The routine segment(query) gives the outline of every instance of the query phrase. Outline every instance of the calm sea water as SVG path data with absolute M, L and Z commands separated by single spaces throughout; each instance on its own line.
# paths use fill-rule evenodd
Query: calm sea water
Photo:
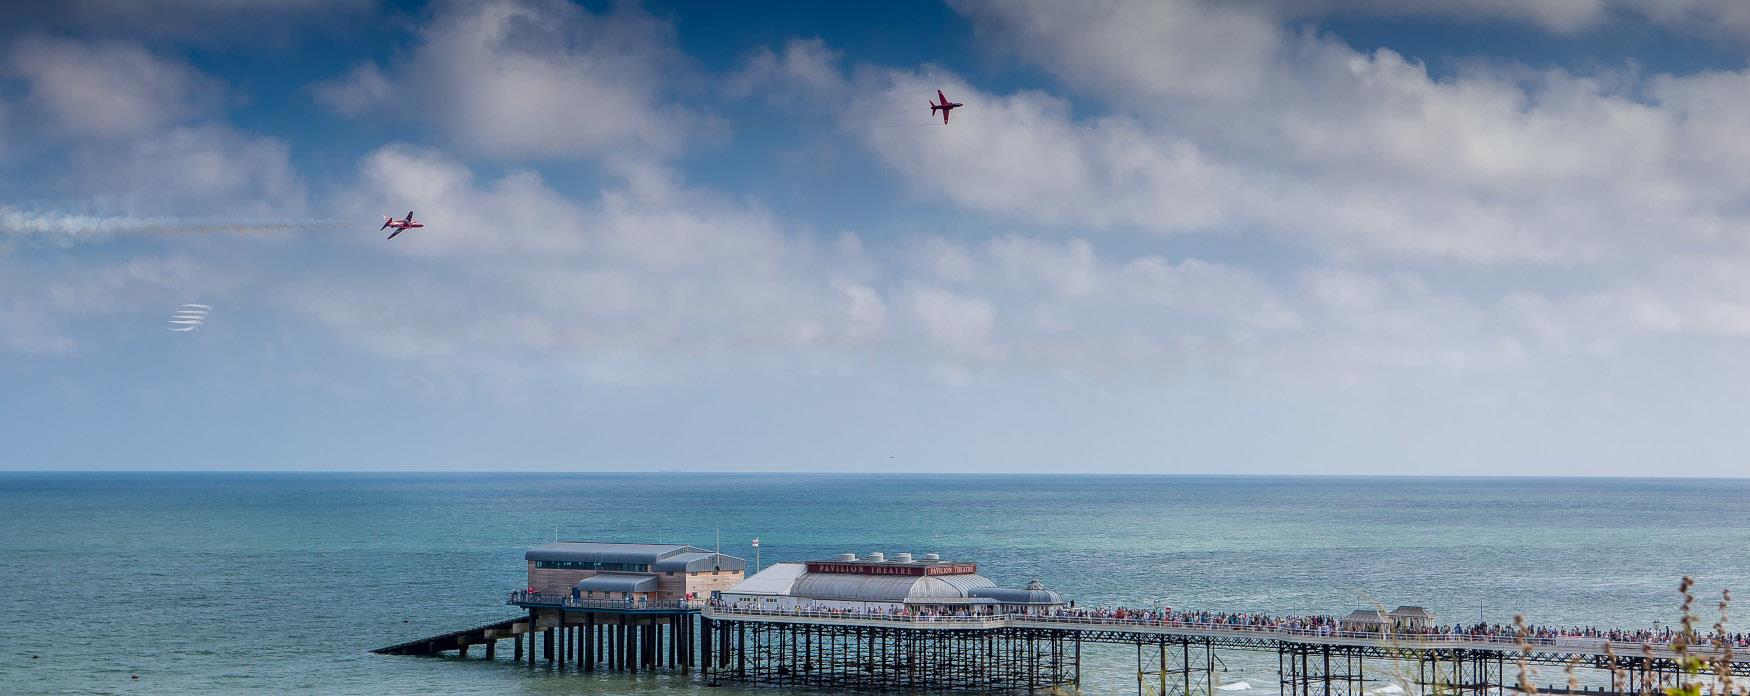
M 113 694 L 736 693 L 669 676 L 582 676 L 499 663 L 369 655 L 370 648 L 513 616 L 501 598 L 523 584 L 522 551 L 557 535 L 568 539 L 678 542 L 710 547 L 720 527 L 725 551 L 751 557 L 748 539 L 761 538 L 763 562 L 817 558 L 845 551 L 931 552 L 980 562 L 982 573 L 1008 586 L 1036 578 L 1085 605 L 1158 605 L 1275 612 L 1347 612 L 1362 594 L 1385 604 L 1424 604 L 1448 619 L 1507 621 L 1518 610 L 1543 623 L 1645 626 L 1675 618 L 1677 578 L 1691 573 L 1710 599 L 1723 587 L 1750 588 L 1750 480 L 1638 480 L 959 476 L 324 474 L 0 474 L 0 694 Z M 1131 693 L 1135 682 L 1119 652 L 1092 657 L 1085 676 L 1089 693 Z

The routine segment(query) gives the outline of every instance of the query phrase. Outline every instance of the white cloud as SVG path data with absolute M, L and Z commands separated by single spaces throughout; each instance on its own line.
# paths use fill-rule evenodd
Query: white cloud
M 1284 34 L 1270 14 L 1238 3 L 1165 2 L 982 2 L 955 0 L 949 4 L 978 21 L 980 35 L 1003 44 L 1023 46 L 1037 43 L 1052 53 L 1054 66 L 1070 74 L 1094 77 L 1116 89 L 1154 100 L 1188 99 L 1219 102 L 1249 98 L 1266 85 L 1282 54 Z
M 782 227 L 769 213 L 677 184 L 663 167 L 630 167 L 616 170 L 618 182 L 593 200 L 576 200 L 555 191 L 532 171 L 516 171 L 483 182 L 467 167 L 438 151 L 395 145 L 375 150 L 360 163 L 362 189 L 342 206 L 363 214 L 387 199 L 415 209 L 429 227 L 404 234 L 392 246 L 370 236 L 355 241 L 403 258 L 374 260 L 378 271 L 361 277 L 345 267 L 294 283 L 285 301 L 361 346 L 390 355 L 462 365 L 520 356 L 539 363 L 557 361 L 600 379 L 668 375 L 696 357 L 724 354 L 856 348 L 878 339 L 886 320 L 886 304 L 867 280 L 863 252 L 854 237 L 825 241 Z
M 1750 172 L 1728 165 L 1746 140 L 1730 123 L 1737 112 L 1739 72 L 1641 78 L 1628 74 L 1581 75 L 1497 65 L 1471 65 L 1450 79 L 1434 79 L 1424 66 L 1388 49 L 1363 54 L 1329 37 L 1287 33 L 1261 6 L 1180 1 L 1168 3 L 957 3 L 988 41 L 1007 46 L 1111 107 L 1105 116 L 1078 116 L 1062 98 L 1034 91 L 992 94 L 938 69 L 839 68 L 832 52 L 811 42 L 794 43 L 779 54 L 757 55 L 740 75 L 775 89 L 837 95 L 942 88 L 968 104 L 947 128 L 889 128 L 867 110 L 847 110 L 843 125 L 923 196 L 945 198 L 967 209 L 1068 229 L 1133 228 L 1160 232 L 1264 235 L 1341 260 L 1394 258 L 1563 267 L 1635 257 L 1666 243 L 1643 233 L 1653 227 L 1689 240 L 1717 239 L 1747 231 L 1743 221 L 1723 212 L 1750 192 Z M 1224 37 L 1196 55 L 1155 54 L 1201 33 Z M 953 167 L 915 166 L 940 159 Z
M 223 82 L 178 59 L 131 42 L 26 36 L 13 42 L 7 50 L 5 70 L 28 87 L 23 100 L 0 108 L 28 114 L 37 164 L 36 179 L 70 199 L 58 205 L 105 216 L 181 216 L 204 219 L 263 215 L 284 219 L 304 213 L 305 189 L 283 141 L 242 131 L 225 123 L 223 110 L 229 90 Z
M 356 66 L 343 76 L 312 86 L 312 95 L 322 104 L 345 116 L 353 117 L 366 115 L 381 109 L 385 114 L 392 113 L 396 109 L 394 86 L 375 62 L 367 61 Z
M 377 3 L 373 0 L 252 0 L 246 3 L 235 0 L 60 0 L 50 3 L 0 3 L 0 26 L 29 26 L 64 30 L 72 33 L 145 37 L 216 44 L 236 43 L 254 46 L 280 43 L 312 28 L 337 28 L 367 16 Z
M 986 358 L 995 356 L 996 348 L 992 342 L 997 323 L 996 308 L 985 299 L 934 287 L 921 286 L 909 288 L 906 294 L 910 312 L 922 325 L 927 339 L 951 358 Z
M 1445 0 L 1438 2 L 1406 2 L 1390 0 L 1258 0 L 1258 4 L 1265 5 L 1291 18 L 1312 18 L 1345 13 L 1361 13 L 1394 16 L 1425 16 L 1463 20 L 1479 20 L 1496 19 L 1534 24 L 1552 32 L 1573 33 L 1594 29 L 1609 19 L 1613 9 L 1611 0 L 1541 0 L 1530 2 L 1519 0 Z M 1613 3 L 1620 6 L 1652 3 L 1637 0 L 1631 3 Z
M 1651 19 L 1664 25 L 1704 35 L 1716 35 L 1723 34 L 1740 38 L 1750 35 L 1750 5 L 1732 0 L 1616 0 L 1624 12 L 1640 13 Z
M 135 138 L 117 146 L 80 146 L 71 153 L 72 186 L 102 208 L 152 214 L 171 214 L 193 211 L 202 217 L 273 216 L 282 219 L 303 214 L 306 208 L 305 187 L 290 161 L 288 147 L 277 139 L 251 135 L 223 126 L 178 127 Z
M 51 266 L 36 265 L 16 256 L 0 253 L 0 349 L 25 354 L 72 354 L 84 349 L 75 329 L 80 323 L 99 319 L 125 322 L 128 315 L 159 317 L 197 289 L 226 287 L 231 281 L 227 272 L 186 255 L 141 255 L 121 261 L 73 260 Z M 161 330 L 157 322 L 141 321 L 141 332 Z
M 1000 96 L 986 94 L 948 75 L 892 73 L 882 87 L 897 91 L 941 87 L 971 106 L 955 112 L 953 125 L 945 128 L 892 128 L 882 121 L 892 116 L 877 110 L 848 112 L 847 129 L 857 134 L 889 167 L 911 181 L 924 195 L 945 197 L 973 210 L 1075 228 L 1133 226 L 1165 231 L 1204 229 L 1222 222 L 1223 207 L 1251 195 L 1245 182 L 1219 163 L 1210 161 L 1195 143 L 1174 137 L 1155 138 L 1134 120 L 1119 117 L 1080 123 L 1071 119 L 1067 102 L 1037 91 Z M 953 162 L 951 166 L 917 166 L 921 162 Z
M 1714 37 L 1750 35 L 1750 7 L 1735 0 L 1540 0 L 1529 2 L 1521 0 L 1446 0 L 1439 2 L 1407 2 L 1395 0 L 1255 0 L 1256 5 L 1272 9 L 1292 19 L 1314 19 L 1343 14 L 1371 14 L 1389 16 L 1419 16 L 1449 20 L 1502 21 L 1531 24 L 1553 33 L 1574 35 L 1598 31 L 1609 27 L 1612 22 L 1635 23 L 1650 22 L 1681 33 Z
M 28 83 L 28 102 L 42 113 L 46 126 L 55 132 L 77 137 L 118 137 L 135 136 L 212 114 L 221 104 L 225 92 L 218 82 L 182 62 L 160 57 L 137 44 L 121 42 L 89 42 L 28 36 L 13 43 L 10 53 L 10 70 Z
M 831 282 L 832 287 L 843 296 L 839 309 L 843 334 L 848 341 L 864 341 L 878 336 L 886 325 L 888 313 L 887 305 L 873 288 L 840 278 Z
M 674 47 L 673 27 L 629 4 L 599 15 L 564 0 L 494 0 L 486 2 L 444 4 L 418 32 L 418 45 L 387 72 L 368 62 L 340 77 L 312 87 L 319 101 L 344 114 L 432 121 L 455 142 L 471 150 L 498 157 L 544 158 L 631 151 L 673 153 L 701 119 L 663 96 L 686 81 L 686 58 Z
M 766 47 L 759 47 L 744 60 L 744 65 L 724 80 L 724 91 L 731 95 L 745 97 L 772 83 L 800 86 L 817 93 L 832 91 L 840 87 L 843 82 L 838 70 L 843 54 L 827 47 L 824 41 L 818 38 L 794 40 L 787 42 L 781 54 Z M 775 102 L 782 102 L 787 98 L 783 92 L 771 92 L 766 95 Z
M 283 301 L 369 351 L 456 368 L 504 373 L 541 366 L 604 381 L 665 379 L 713 356 L 793 356 L 812 352 L 840 364 L 867 356 L 903 356 L 957 382 L 1013 371 L 1111 379 L 1139 371 L 1159 377 L 1224 375 L 1270 382 L 1320 380 L 1361 381 L 1414 373 L 1487 374 L 1524 369 L 1544 354 L 1564 354 L 1587 331 L 1566 307 L 1608 304 L 1583 292 L 1569 294 L 1493 291 L 1474 296 L 1409 272 L 1315 266 L 1282 282 L 1245 267 L 1191 258 L 1103 255 L 1088 239 L 1050 240 L 1010 234 L 974 244 L 936 236 L 902 241 L 871 257 L 854 236 L 829 241 L 785 227 L 763 210 L 678 184 L 666 168 L 649 166 L 614 169 L 617 182 L 592 201 L 560 195 L 532 171 L 513 171 L 488 180 L 441 152 L 398 145 L 381 148 L 360 162 L 361 188 L 341 206 L 363 216 L 384 200 L 406 201 L 430 225 L 389 244 L 365 236 L 353 241 L 358 266 L 342 263 L 291 283 Z M 1652 319 L 1670 291 L 1660 288 L 1641 314 Z
M 262 323 L 291 332 L 313 324 L 363 353 L 410 364 L 422 377 L 458 372 L 489 388 L 567 380 L 676 383 L 648 391 L 664 404 L 703 401 L 716 385 L 790 386 L 834 395 L 887 389 L 913 404 L 917 368 L 972 386 L 967 404 L 1037 414 L 1034 394 L 1087 423 L 1112 421 L 1139 402 L 1193 437 L 1210 425 L 1216 453 L 1268 418 L 1288 457 L 1342 419 L 1331 438 L 1401 439 L 1403 451 L 1439 448 L 1463 459 L 1476 431 L 1524 426 L 1531 444 L 1596 436 L 1604 404 L 1685 391 L 1681 385 L 1637 391 L 1635 381 L 1660 366 L 1708 385 L 1714 405 L 1737 399 L 1729 368 L 1750 332 L 1743 211 L 1750 141 L 1736 122 L 1750 107 L 1744 71 L 1642 77 L 1630 71 L 1587 74 L 1478 63 L 1438 80 L 1412 58 L 1286 27 L 1334 12 L 1441 11 L 1443 17 L 1505 17 L 1569 33 L 1589 31 L 1625 11 L 1611 2 L 1458 4 L 1170 2 L 958 5 L 981 36 L 1045 68 L 1071 96 L 1036 89 L 994 90 L 940 68 L 858 65 L 816 38 L 756 52 L 714 94 L 833 104 L 862 95 L 942 88 L 967 105 L 948 127 L 895 128 L 860 108 L 847 109 L 837 125 L 930 204 L 942 200 L 971 214 L 919 212 L 940 236 L 908 237 L 905 214 L 893 229 L 819 231 L 755 200 L 688 185 L 673 157 L 701 125 L 676 96 L 702 82 L 676 47 L 672 27 L 626 4 L 597 15 L 564 2 L 494 0 L 434 7 L 405 55 L 354 67 L 309 94 L 342 115 L 431 123 L 445 150 L 391 144 L 368 153 L 318 208 L 350 220 L 415 210 L 430 226 L 388 242 L 373 231 L 299 239 L 313 263 L 293 263 L 257 245 L 188 245 L 195 257 L 153 255 L 115 262 L 153 242 L 124 242 L 66 261 L 26 242 L 0 253 L 0 352 L 76 354 L 137 312 L 158 333 L 163 307 L 238 282 L 292 314 Z M 224 123 L 225 85 L 137 44 L 37 39 L 6 56 L 33 96 L 7 106 L 4 125 L 55 124 L 66 163 L 43 175 L 100 213 L 262 215 L 299 210 L 308 196 L 287 143 Z M 452 153 L 520 161 L 600 155 L 604 185 L 581 194 L 539 169 L 485 165 Z M 192 0 L 159 6 L 208 23 L 232 10 Z M 261 11 L 279 17 L 334 9 L 316 0 L 287 0 Z M 53 76 L 120 83 L 114 93 L 53 86 Z M 843 392 L 795 376 L 816 371 L 852 376 Z M 1669 2 L 1669 21 L 1697 22 L 1704 5 Z M 65 231 L 94 219 L 30 219 L 20 225 Z M 1554 437 L 1544 430 L 1549 412 L 1578 423 Z M 1684 431 L 1655 424 L 1616 438 Z
M 1178 312 L 1215 319 L 1239 329 L 1274 330 L 1290 330 L 1302 326 L 1303 319 L 1276 290 L 1254 272 L 1230 266 L 1188 258 L 1175 264 L 1159 256 L 1144 256 L 1132 260 L 1123 267 L 1124 298 L 1136 307 L 1163 306 Z
M 911 325 L 896 326 L 898 345 L 913 346 L 910 352 L 958 380 L 1011 371 L 1109 379 L 1132 379 L 1138 371 L 1157 377 L 1182 376 L 1199 373 L 1246 374 L 1259 359 L 1303 366 L 1314 357 L 1298 346 L 1308 337 L 1300 309 L 1262 277 L 1242 268 L 1195 259 L 1172 261 L 1160 256 L 1102 257 L 1088 240 L 1051 241 L 1006 234 L 972 246 L 939 237 L 913 242 L 905 265 L 892 271 L 902 287 Z
M 662 166 L 616 169 L 618 181 L 594 200 L 576 200 L 556 192 L 534 173 L 520 170 L 482 181 L 471 169 L 438 151 L 396 145 L 380 149 L 360 161 L 362 187 L 341 206 L 362 215 L 383 200 L 402 201 L 430 225 L 387 244 L 367 237 L 355 241 L 376 248 L 342 255 L 370 259 L 368 274 L 345 263 L 292 284 L 284 301 L 370 351 L 453 366 L 554 361 L 598 379 L 659 379 L 707 356 L 816 354 L 835 362 L 856 356 L 902 355 L 959 380 L 998 370 L 1105 375 L 1167 361 L 1231 371 L 1259 351 L 1297 352 L 1283 342 L 1306 330 L 1302 310 L 1262 278 L 1242 268 L 1192 259 L 1173 261 L 1155 255 L 1103 259 L 1088 240 L 1044 241 L 1009 234 L 974 246 L 935 236 L 893 243 L 891 252 L 871 256 L 853 235 L 827 240 L 785 227 L 761 209 L 677 184 Z

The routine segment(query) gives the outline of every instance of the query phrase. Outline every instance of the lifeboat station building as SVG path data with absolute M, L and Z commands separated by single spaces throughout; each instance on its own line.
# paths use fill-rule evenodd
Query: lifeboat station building
M 1023 588 L 1004 588 L 978 573 L 976 563 L 942 560 L 936 553 L 914 558 L 908 553 L 885 554 L 877 552 L 863 557 L 847 553 L 830 560 L 776 564 L 720 592 L 717 600 L 731 606 L 762 609 L 844 610 L 887 613 L 943 613 L 958 614 L 1045 613 L 1068 605 L 1059 594 L 1034 581 Z
M 568 595 L 574 599 L 603 601 L 618 600 L 642 604 L 672 600 L 703 600 L 742 581 L 746 571 L 746 560 L 687 545 L 613 543 L 560 541 L 534 547 L 525 553 L 530 591 L 546 595 Z
M 745 579 L 746 560 L 692 546 L 663 544 L 554 541 L 525 551 L 528 587 L 511 593 L 506 603 L 527 609 L 527 617 L 391 647 L 389 651 L 427 654 L 479 642 L 486 643 L 489 660 L 498 637 L 514 637 L 515 659 L 534 665 L 538 654 L 560 668 L 574 663 L 579 671 L 594 671 L 598 665 L 608 669 L 635 671 L 674 667 L 686 671 L 695 667 L 699 635 L 694 617 L 705 599 Z M 525 653 L 523 635 L 529 636 Z

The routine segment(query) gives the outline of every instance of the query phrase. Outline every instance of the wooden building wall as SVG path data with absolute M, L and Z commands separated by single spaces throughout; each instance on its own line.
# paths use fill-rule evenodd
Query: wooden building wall
M 691 591 L 698 600 L 707 599 L 711 591 L 721 591 L 733 586 L 744 578 L 744 572 L 724 570 L 715 575 L 709 570 L 685 576 L 678 572 L 671 575 L 666 572 L 652 573 L 657 577 L 659 590 L 656 600 L 682 599 Z M 600 570 L 550 569 L 537 568 L 535 561 L 527 561 L 529 586 L 542 593 L 569 595 L 573 586 L 583 579 L 600 574 Z

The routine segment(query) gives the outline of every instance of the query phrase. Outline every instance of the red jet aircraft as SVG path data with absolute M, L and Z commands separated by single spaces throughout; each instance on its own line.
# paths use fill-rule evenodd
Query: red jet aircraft
M 943 125 L 947 125 L 949 121 L 949 112 L 955 108 L 962 107 L 963 104 L 949 102 L 943 94 L 941 90 L 937 90 L 940 103 L 930 103 L 932 115 L 940 109 L 943 117 Z
M 415 222 L 413 218 L 413 211 L 410 210 L 405 219 L 397 219 L 388 216 L 384 216 L 385 222 L 379 231 L 393 227 L 397 230 L 386 239 L 392 239 L 399 234 L 409 229 L 424 227 L 423 223 Z

